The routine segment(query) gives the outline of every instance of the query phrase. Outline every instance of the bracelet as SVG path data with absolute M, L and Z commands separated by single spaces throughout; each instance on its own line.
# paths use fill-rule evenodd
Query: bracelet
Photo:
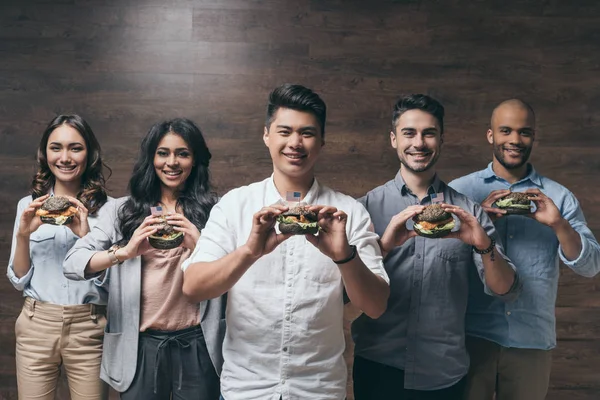
M 487 236 L 490 238 L 491 242 L 489 246 L 485 249 L 482 250 L 478 249 L 474 246 L 473 247 L 473 251 L 476 253 L 481 255 L 491 253 L 491 260 L 494 261 L 495 259 L 494 254 L 494 250 L 496 242 L 495 241 L 493 237 Z
M 114 245 L 112 245 L 108 250 L 108 255 L 112 266 L 113 265 L 120 264 L 123 262 L 117 257 L 116 252 L 121 247 L 116 244 Z
M 350 256 L 342 260 L 336 261 L 337 260 L 332 260 L 336 265 L 344 264 L 352 260 L 356 257 L 357 253 L 357 249 L 356 245 L 351 245 L 351 251 L 352 249 Z

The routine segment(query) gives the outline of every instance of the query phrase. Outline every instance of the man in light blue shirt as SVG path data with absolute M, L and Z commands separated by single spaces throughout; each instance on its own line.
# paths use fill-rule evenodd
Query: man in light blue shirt
M 600 271 L 600 246 L 587 225 L 582 210 L 575 196 L 562 185 L 538 174 L 528 161 L 535 137 L 535 115 L 532 108 L 520 100 L 512 99 L 502 103 L 494 109 L 487 138 L 493 149 L 493 160 L 485 169 L 452 181 L 450 186 L 480 203 L 492 218 L 507 254 L 517 268 L 522 285 L 522 293 L 515 302 L 507 303 L 483 294 L 480 280 L 470 280 L 470 292 L 466 322 L 467 345 L 471 358 L 465 400 L 491 400 L 495 390 L 497 400 L 540 400 L 545 398 L 548 388 L 551 365 L 551 350 L 556 344 L 554 307 L 556 301 L 560 260 L 580 276 L 592 277 Z M 534 212 L 528 216 L 506 215 L 506 211 L 493 206 L 494 202 L 512 191 L 530 193 L 535 207 Z

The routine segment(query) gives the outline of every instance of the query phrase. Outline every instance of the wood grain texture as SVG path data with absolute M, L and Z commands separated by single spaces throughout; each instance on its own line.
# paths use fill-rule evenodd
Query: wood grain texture
M 8 260 L 17 200 L 27 194 L 34 167 L 36 146 L 45 124 L 57 113 L 78 112 L 87 119 L 101 141 L 106 161 L 114 171 L 108 183 L 112 197 L 123 196 L 139 145 L 139 141 L 154 122 L 183 115 L 196 121 L 205 135 L 213 156 L 211 165 L 213 181 L 219 193 L 266 177 L 272 170 L 269 155 L 261 140 L 266 96 L 273 87 L 284 82 L 304 83 L 322 95 L 328 106 L 326 145 L 316 171 L 321 182 L 356 197 L 392 178 L 398 169 L 397 157 L 389 145 L 390 114 L 394 100 L 400 95 L 422 91 L 438 98 L 446 106 L 446 141 L 438 170 L 445 181 L 485 167 L 492 156 L 485 135 L 492 107 L 508 97 L 521 97 L 534 105 L 539 126 L 532 161 L 541 173 L 567 186 L 579 198 L 591 230 L 600 235 L 600 189 L 596 183 L 600 172 L 600 2 L 593 0 L 566 1 L 500 0 L 378 0 L 369 2 L 356 0 L 144 0 L 3 0 L 0 6 L 0 196 L 0 258 Z M 586 279 L 562 267 L 557 304 L 558 339 L 549 399 L 599 399 L 600 286 L 597 278 Z M 14 324 L 23 300 L 5 278 L 0 281 L 0 399 L 17 399 L 14 371 Z M 357 314 L 351 305 L 345 309 L 346 328 Z M 68 390 L 63 380 L 58 399 L 68 399 Z M 351 369 L 352 344 L 348 336 L 346 356 Z

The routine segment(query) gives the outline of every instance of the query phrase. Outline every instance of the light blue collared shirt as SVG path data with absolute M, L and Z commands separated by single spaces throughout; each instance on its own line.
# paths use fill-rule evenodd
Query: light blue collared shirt
M 19 278 L 15 274 L 13 265 L 16 245 L 16 238 L 22 213 L 32 201 L 32 196 L 27 196 L 19 201 L 17 210 L 7 276 L 16 289 L 23 292 L 23 297 L 30 297 L 36 300 L 59 305 L 75 305 L 86 304 L 107 305 L 107 290 L 102 287 L 103 282 L 96 279 L 88 281 L 73 281 L 66 278 L 63 273 L 63 262 L 67 253 L 79 238 L 68 227 L 43 224 L 34 232 L 30 236 L 30 253 L 31 267 L 27 274 Z M 98 219 L 94 216 L 88 216 L 88 223 L 92 229 Z
M 600 271 L 600 246 L 587 224 L 581 208 L 575 196 L 562 185 L 538 174 L 531 164 L 526 177 L 512 184 L 494 174 L 491 162 L 487 168 L 452 181 L 449 186 L 480 203 L 494 190 L 508 189 L 518 192 L 522 192 L 528 189 L 538 189 L 551 198 L 558 208 L 561 214 L 581 236 L 582 248 L 581 254 L 574 260 L 570 261 L 564 256 L 557 237 L 551 228 L 538 222 L 531 218 L 518 215 L 512 215 L 500 218 L 495 223 L 498 234 L 503 242 L 505 251 L 517 268 L 522 285 L 522 293 L 516 301 L 509 303 L 498 301 L 492 297 L 483 295 L 480 281 L 474 279 L 470 283 L 470 295 L 466 323 L 467 334 L 493 341 L 506 347 L 541 349 L 550 349 L 556 346 L 555 317 L 555 306 L 559 274 L 559 259 L 580 276 L 592 277 Z

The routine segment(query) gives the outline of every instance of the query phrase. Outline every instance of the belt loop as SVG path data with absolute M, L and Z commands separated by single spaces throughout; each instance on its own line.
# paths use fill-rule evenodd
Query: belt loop
M 33 318 L 35 309 L 36 300 L 34 299 L 30 299 L 29 304 L 28 310 L 28 314 L 29 318 Z
M 95 322 L 97 322 L 97 312 L 96 305 L 94 304 L 90 304 L 90 313 L 91 319 Z

